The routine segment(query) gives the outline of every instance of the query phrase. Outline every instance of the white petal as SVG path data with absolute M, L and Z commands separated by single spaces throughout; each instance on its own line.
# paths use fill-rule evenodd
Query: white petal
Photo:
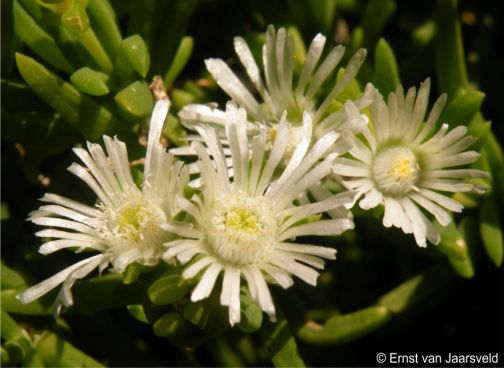
M 148 136 L 148 143 L 144 167 L 144 182 L 150 178 L 153 173 L 152 171 L 155 166 L 153 151 L 156 148 L 160 148 L 164 151 L 159 141 L 160 140 L 163 127 L 170 106 L 170 102 L 168 98 L 164 98 L 157 101 L 155 105 L 151 116 L 150 125 Z
M 287 251 L 292 253 L 296 252 L 297 253 L 307 254 L 328 259 L 335 259 L 336 250 L 332 248 L 314 245 L 301 244 L 297 243 L 277 243 L 276 246 L 277 249 Z
M 299 236 L 315 235 L 320 236 L 324 236 L 339 235 L 346 230 L 354 228 L 354 222 L 350 219 L 333 219 L 329 220 L 320 220 L 316 222 L 298 225 L 290 228 L 286 231 L 279 235 L 279 240 L 281 241 Z
M 90 263 L 93 264 L 97 260 L 101 259 L 104 255 L 100 254 L 83 260 L 70 266 L 56 274 L 36 285 L 26 290 L 22 293 L 15 297 L 23 304 L 27 304 L 39 298 L 47 293 L 65 281 L 69 274 L 83 266 Z
M 194 277 L 203 269 L 210 264 L 215 262 L 215 259 L 211 257 L 204 257 L 193 264 L 187 268 L 183 271 L 182 276 L 185 279 L 190 279 Z
M 205 63 L 208 70 L 212 75 L 223 90 L 236 101 L 245 107 L 248 112 L 252 114 L 256 118 L 262 117 L 262 111 L 258 103 L 249 91 L 230 69 L 225 62 L 219 59 L 206 59 Z
M 93 217 L 99 217 L 102 212 L 94 208 L 73 200 L 56 194 L 50 193 L 46 193 L 39 201 L 54 203 L 74 210 L 82 213 L 88 216 Z M 69 217 L 78 221 L 80 221 L 77 218 Z M 57 212 L 54 213 L 58 214 Z M 53 209 L 53 207 L 50 208 Z
M 193 291 L 191 295 L 191 300 L 195 302 L 204 299 L 210 295 L 214 287 L 217 278 L 223 267 L 220 263 L 213 263 L 207 269 L 202 276 L 199 282 L 196 287 Z

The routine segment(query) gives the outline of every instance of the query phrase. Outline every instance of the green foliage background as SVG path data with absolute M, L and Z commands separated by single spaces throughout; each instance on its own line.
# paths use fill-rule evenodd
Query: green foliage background
M 72 366 L 289 365 L 374 365 L 377 352 L 434 352 L 483 353 L 500 351 L 504 344 L 502 223 L 504 196 L 503 154 L 499 143 L 504 135 L 503 92 L 504 56 L 501 41 L 504 9 L 500 1 L 486 2 L 445 0 L 413 2 L 388 0 L 243 1 L 223 0 L 92 0 L 86 1 L 2 0 L 2 200 L 1 349 L 2 365 L 44 366 Z M 173 103 L 164 133 L 169 145 L 180 145 L 184 134 L 175 113 L 187 103 L 217 101 L 222 105 L 226 98 L 204 69 L 203 59 L 220 56 L 234 66 L 238 63 L 232 51 L 232 37 L 242 34 L 258 56 L 267 24 L 287 27 L 296 40 L 297 62 L 303 59 L 303 48 L 318 31 L 347 46 L 347 59 L 358 47 L 368 48 L 368 57 L 358 77 L 361 86 L 372 80 L 384 95 L 397 85 L 416 86 L 429 75 L 437 86 L 430 99 L 446 91 L 450 100 L 441 121 L 468 126 L 482 155 L 477 167 L 491 172 L 490 189 L 483 197 L 459 195 L 467 210 L 443 231 L 441 245 L 422 250 L 400 231 L 383 229 L 378 213 L 356 213 L 356 230 L 326 241 L 338 249 L 339 259 L 329 264 L 316 289 L 297 284 L 290 291 L 273 290 L 281 314 L 277 325 L 266 322 L 253 304 L 244 302 L 245 322 L 238 328 L 228 329 L 226 314 L 214 300 L 193 304 L 185 302 L 189 286 L 180 284 L 172 271 L 160 268 L 138 275 L 138 269 L 131 269 L 125 280 L 109 274 L 76 284 L 74 305 L 56 321 L 52 316 L 54 293 L 23 307 L 13 297 L 19 292 L 79 259 L 78 255 L 63 252 L 46 257 L 36 253 L 40 242 L 33 235 L 36 229 L 24 219 L 39 205 L 36 199 L 50 191 L 93 204 L 93 193 L 65 170 L 75 158 L 70 149 L 86 140 L 100 142 L 102 134 L 117 135 L 128 143 L 131 161 L 143 156 L 146 121 L 154 104 L 148 86 L 154 74 L 163 77 Z M 359 92 L 358 84 L 348 94 Z

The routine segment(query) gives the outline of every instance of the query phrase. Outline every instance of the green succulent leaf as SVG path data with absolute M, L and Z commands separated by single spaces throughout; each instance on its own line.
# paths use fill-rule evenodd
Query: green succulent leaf
M 77 130 L 83 134 L 89 141 L 96 141 L 100 139 L 103 134 L 118 135 L 123 139 L 132 142 L 136 141 L 134 137 L 125 124 L 117 120 L 108 110 L 81 93 L 70 84 L 64 81 L 30 57 L 20 54 L 16 54 L 16 59 L 19 70 L 24 79 L 31 88 L 49 105 Z
M 51 66 L 68 74 L 74 70 L 74 67 L 66 57 L 51 35 L 49 34 L 42 28 L 36 22 L 17 0 L 15 0 L 13 6 L 14 20 L 17 36 L 25 43 L 40 57 Z
M 46 330 L 37 340 L 35 344 L 35 348 L 46 366 L 61 367 L 105 367 L 101 363 L 97 361 L 57 335 Z
M 10 289 L 15 289 L 20 288 L 26 285 L 26 281 L 24 276 L 21 273 L 6 265 L 2 259 L 0 266 L 0 272 L 1 272 L 0 276 L 1 290 Z
M 441 226 L 439 223 L 435 222 L 435 225 L 441 236 L 441 240 L 437 247 L 437 249 L 448 257 L 453 258 L 457 260 L 462 261 L 466 260 L 468 256 L 467 246 L 465 241 L 454 223 L 452 222 L 445 227 Z
M 444 264 L 439 266 L 434 266 L 426 271 L 406 281 L 383 296 L 378 301 L 378 305 L 386 307 L 390 311 L 394 313 L 399 314 L 409 309 L 422 302 L 426 302 L 441 290 L 444 290 L 451 285 L 457 276 L 452 272 Z
M 150 300 L 153 305 L 165 305 L 174 303 L 181 299 L 189 290 L 190 286 L 181 284 L 181 279 L 179 271 L 172 271 L 159 278 L 150 285 L 147 292 Z
M 2 310 L 0 311 L 1 321 L 0 325 L 1 329 L 2 345 L 3 350 L 2 353 L 2 366 L 7 365 L 15 365 L 19 364 L 24 367 L 44 367 L 44 363 L 35 350 L 30 337 L 26 331 L 18 325 L 14 319 Z
M 490 258 L 497 267 L 501 267 L 504 254 L 504 245 L 500 215 L 495 198 L 491 196 L 486 198 L 481 205 L 479 212 L 479 219 L 480 217 L 479 225 L 481 236 L 486 252 Z
M 100 41 L 103 45 L 110 58 L 115 58 L 122 40 L 121 33 L 117 23 L 117 18 L 113 8 L 108 0 L 90 0 L 87 9 L 91 21 L 91 25 Z
M 88 67 L 84 67 L 79 69 L 71 75 L 70 80 L 75 87 L 80 91 L 87 94 L 95 96 L 102 96 L 108 94 L 110 90 L 107 84 L 110 79 L 108 75 L 104 73 L 94 70 Z
M 205 334 L 200 329 L 190 322 L 177 312 L 172 312 L 164 315 L 155 322 L 153 328 L 155 336 L 167 337 L 170 342 L 177 346 L 184 347 L 193 347 L 198 345 L 206 339 Z
M 456 98 L 462 89 L 467 88 L 468 84 L 468 80 L 462 39 L 461 27 L 458 19 L 457 0 L 438 0 L 437 15 L 436 19 L 437 33 L 435 40 L 436 73 L 440 90 L 447 93 L 449 100 Z
M 388 96 L 389 93 L 395 91 L 396 87 L 401 83 L 399 73 L 397 62 L 393 50 L 384 38 L 380 38 L 375 48 L 374 69 L 374 84 L 383 96 Z
M 194 39 L 190 36 L 186 36 L 182 38 L 175 55 L 173 61 L 164 78 L 164 83 L 167 87 L 171 85 L 177 78 L 187 63 L 192 53 L 194 45 Z
M 130 116 L 134 119 L 138 120 L 149 116 L 153 107 L 153 97 L 148 84 L 144 81 L 137 81 L 132 83 L 117 93 L 114 99 L 119 107 Z
M 77 2 L 71 6 L 62 14 L 61 18 L 61 22 L 70 29 L 77 32 L 82 33 L 88 30 L 90 25 L 89 18 L 84 7 Z
M 345 343 L 355 340 L 376 330 L 388 321 L 391 315 L 388 309 L 382 306 L 370 307 L 351 313 L 343 315 L 337 315 L 326 320 L 323 325 L 318 324 L 314 321 L 310 321 L 301 327 L 297 332 L 297 336 L 305 342 L 315 345 L 331 345 Z
M 115 64 L 119 75 L 123 78 L 128 78 L 131 74 L 132 70 L 137 72 L 140 76 L 145 77 L 149 71 L 150 65 L 150 54 L 147 48 L 147 46 L 143 38 L 139 35 L 132 35 L 121 42 Z
M 265 322 L 259 332 L 265 348 L 268 355 L 276 367 L 305 367 L 305 364 L 299 353 L 295 339 L 291 332 L 289 325 L 286 319 L 281 318 L 275 323 L 269 322 Z
M 263 321 L 263 314 L 262 310 L 259 305 L 253 302 L 248 287 L 242 287 L 240 296 L 241 302 L 241 320 L 238 326 L 243 331 L 247 333 L 251 333 L 255 332 L 260 329 Z
M 478 112 L 485 97 L 485 94 L 479 91 L 468 90 L 461 90 L 458 96 L 453 99 L 448 105 L 441 116 L 439 121 L 443 123 L 447 123 L 451 126 L 463 125 L 468 126 Z
M 219 301 L 213 298 L 209 298 L 198 302 L 190 302 L 183 305 L 182 310 L 182 315 L 193 324 L 203 330 L 211 337 L 216 337 L 222 335 L 225 330 L 229 327 L 228 318 L 228 313 L 226 308 L 220 305 Z
M 127 305 L 127 309 L 131 316 L 132 316 L 137 320 L 144 323 L 149 324 L 148 320 L 146 316 L 142 305 L 140 304 L 137 304 L 133 305 Z
M 159 0 L 155 9 L 153 21 L 154 25 L 152 29 L 150 49 L 152 56 L 152 68 L 151 72 L 155 75 L 166 75 L 167 70 L 172 64 L 181 41 L 185 34 L 193 12 L 198 4 L 198 0 L 176 0 L 168 2 Z M 162 13 L 164 15 L 162 19 L 159 18 Z
M 461 221 L 458 227 L 463 239 L 465 240 L 464 244 L 467 248 L 468 257 L 463 260 L 458 260 L 453 258 L 449 258 L 450 264 L 455 272 L 460 276 L 464 278 L 473 278 L 475 273 L 475 260 L 474 260 L 476 248 L 478 247 L 480 241 L 477 221 L 474 217 L 468 216 Z
M 362 29 L 364 45 L 369 47 L 374 45 L 379 36 L 391 17 L 395 12 L 397 6 L 395 0 L 369 0 L 366 4 L 361 21 L 360 26 Z

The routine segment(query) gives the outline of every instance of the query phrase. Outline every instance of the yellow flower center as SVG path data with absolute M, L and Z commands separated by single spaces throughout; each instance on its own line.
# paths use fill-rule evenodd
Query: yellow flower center
M 125 207 L 120 213 L 118 217 L 118 224 L 121 231 L 125 231 L 127 228 L 131 227 L 136 230 L 139 231 L 142 223 L 143 215 L 141 212 L 141 207 L 137 204 L 138 205 Z
M 226 227 L 234 231 L 239 232 L 245 232 L 249 234 L 255 234 L 259 232 L 262 228 L 262 224 L 260 223 L 259 218 L 255 213 L 246 208 L 242 208 L 238 207 L 229 211 L 225 216 L 225 223 Z
M 395 196 L 401 196 L 407 194 L 416 184 L 419 178 L 421 169 L 416 156 L 409 148 L 396 146 L 385 149 L 377 154 L 373 162 L 372 169 L 372 177 L 375 183 L 376 187 L 386 195 Z
M 215 201 L 207 214 L 204 228 L 205 240 L 214 255 L 224 261 L 234 264 L 250 264 L 268 257 L 269 252 L 274 245 L 277 226 L 275 216 L 270 212 L 271 204 L 268 199 L 262 196 L 251 196 L 240 191 L 228 194 Z
M 412 167 L 413 161 L 408 158 L 402 158 L 397 161 L 389 170 L 389 174 L 393 176 L 397 182 L 402 182 L 410 180 L 416 173 L 417 167 Z

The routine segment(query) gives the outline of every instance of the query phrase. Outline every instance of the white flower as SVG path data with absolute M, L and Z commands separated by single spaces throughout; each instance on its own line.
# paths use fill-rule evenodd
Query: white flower
M 350 218 L 307 220 L 324 212 L 352 202 L 354 193 L 346 192 L 321 201 L 296 206 L 292 203 L 308 188 L 329 174 L 336 154 L 326 154 L 339 138 L 339 133 L 330 132 L 321 138 L 309 149 L 312 132 L 312 124 L 309 114 L 304 115 L 302 135 L 284 170 L 279 173 L 278 167 L 290 140 L 291 126 L 284 120 L 280 121 L 277 134 L 268 155 L 266 150 L 267 140 L 266 127 L 262 127 L 258 135 L 249 140 L 246 131 L 246 112 L 230 103 L 227 108 L 225 125 L 232 161 L 232 181 L 229 174 L 222 146 L 215 130 L 207 125 L 196 128 L 207 148 L 197 141 L 191 143 L 199 158 L 198 163 L 202 180 L 202 193 L 188 200 L 179 197 L 179 206 L 191 216 L 191 223 L 181 222 L 168 224 L 164 227 L 182 238 L 167 243 L 166 261 L 175 257 L 183 264 L 193 261 L 183 272 L 182 277 L 188 279 L 201 275 L 198 283 L 191 296 L 193 302 L 210 296 L 219 274 L 223 273 L 222 291 L 220 295 L 221 304 L 229 307 L 229 317 L 231 325 L 240 321 L 240 288 L 241 278 L 245 279 L 253 299 L 273 319 L 275 315 L 275 309 L 267 283 L 277 283 L 285 289 L 293 285 L 292 274 L 314 286 L 319 273 L 312 268 L 322 269 L 325 263 L 321 258 L 334 259 L 336 251 L 332 248 L 288 242 L 294 237 L 309 235 L 336 235 L 354 226 Z
M 163 243 L 171 239 L 170 235 L 160 227 L 170 221 L 177 212 L 174 196 L 182 193 L 183 187 L 188 182 L 188 175 L 180 162 L 174 162 L 173 158 L 159 142 L 162 129 L 169 107 L 169 101 L 166 97 L 156 103 L 152 116 L 144 168 L 144 176 L 142 188 L 137 187 L 130 172 L 129 163 L 125 144 L 117 139 L 104 136 L 108 157 L 100 145 L 88 143 L 88 150 L 77 148 L 73 150 L 86 167 L 73 163 L 68 170 L 84 181 L 98 196 L 98 204 L 92 207 L 55 194 L 46 194 L 41 200 L 48 203 L 32 213 L 30 219 L 34 224 L 51 227 L 35 234 L 43 238 L 54 238 L 40 246 L 40 253 L 46 255 L 64 248 L 76 248 L 77 252 L 87 249 L 100 253 L 85 259 L 69 267 L 18 295 L 18 299 L 25 304 L 39 298 L 63 282 L 63 287 L 58 298 L 63 305 L 68 306 L 73 304 L 70 290 L 76 280 L 84 277 L 97 267 L 102 271 L 111 263 L 115 272 L 122 273 L 127 266 L 135 262 L 148 266 L 154 265 L 159 261 L 163 251 Z
M 426 239 L 435 244 L 439 244 L 440 236 L 431 222 L 420 209 L 421 208 L 433 215 L 442 226 L 448 225 L 451 220 L 450 212 L 460 212 L 464 206 L 442 192 L 464 192 L 479 188 L 463 179 L 487 177 L 487 173 L 479 170 L 454 168 L 475 162 L 480 155 L 474 151 L 465 150 L 475 142 L 475 137 L 466 136 L 467 130 L 466 126 L 459 126 L 448 132 L 448 124 L 443 124 L 437 132 L 432 132 L 446 102 L 446 95 L 441 95 L 435 103 L 426 121 L 424 119 L 427 110 L 430 85 L 428 78 L 421 86 L 417 94 L 415 88 L 410 88 L 405 96 L 402 87 L 398 87 L 395 93 L 390 93 L 387 105 L 381 95 L 377 95 L 375 102 L 370 106 L 370 120 L 368 125 L 360 124 L 362 134 L 353 139 L 354 147 L 349 151 L 353 158 L 339 158 L 335 160 L 334 172 L 345 177 L 345 184 L 357 192 L 357 198 L 365 196 L 359 203 L 361 208 L 368 209 L 383 204 L 385 209 L 383 225 L 387 227 L 394 226 L 400 228 L 406 233 L 413 233 L 417 244 L 426 247 Z M 356 119 L 360 116 L 358 109 L 348 102 L 345 109 L 351 118 Z
M 341 77 L 318 104 L 318 95 L 322 86 L 331 76 L 344 55 L 345 47 L 340 45 L 333 48 L 324 60 L 320 59 L 327 39 L 319 33 L 312 41 L 300 74 L 294 87 L 294 46 L 292 37 L 288 35 L 285 28 L 280 28 L 277 33 L 271 24 L 266 31 L 266 42 L 263 48 L 263 58 L 262 63 L 265 79 L 261 75 L 260 68 L 256 63 L 248 46 L 242 37 L 234 37 L 234 48 L 255 90 L 251 92 L 222 59 L 206 59 L 206 66 L 219 85 L 232 99 L 245 109 L 251 121 L 247 124 L 249 132 L 256 132 L 258 127 L 254 122 L 258 121 L 272 125 L 278 124 L 286 111 L 288 121 L 295 126 L 301 126 L 304 113 L 309 111 L 315 128 L 315 140 L 330 130 L 337 129 L 345 122 L 344 114 L 338 111 L 327 115 L 332 102 L 339 96 L 355 77 L 366 56 L 366 49 L 360 49 L 354 54 Z M 188 105 L 179 113 L 182 123 L 191 130 L 201 121 L 219 128 L 219 132 L 224 136 L 225 115 L 223 111 L 204 105 Z M 368 91 L 354 103 L 361 109 L 366 107 L 371 101 Z M 257 93 L 260 97 L 259 101 L 253 96 Z

